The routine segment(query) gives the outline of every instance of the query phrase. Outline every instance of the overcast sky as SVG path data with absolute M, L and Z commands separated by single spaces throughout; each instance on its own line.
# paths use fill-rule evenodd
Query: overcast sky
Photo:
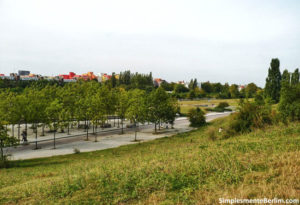
M 152 72 L 154 77 L 161 77 L 168 81 L 189 80 L 196 77 L 198 81 L 225 82 L 241 84 L 254 82 L 263 87 L 271 58 L 278 57 L 281 62 L 281 70 L 286 68 L 291 71 L 300 66 L 300 0 L 294 0 L 159 0 L 58 0 L 0 0 L 0 73 L 8 74 L 21 69 L 29 70 L 33 73 L 45 75 L 56 75 L 72 71 L 80 74 L 89 71 L 97 73 L 104 73 L 119 72 L 127 69 L 144 73 Z

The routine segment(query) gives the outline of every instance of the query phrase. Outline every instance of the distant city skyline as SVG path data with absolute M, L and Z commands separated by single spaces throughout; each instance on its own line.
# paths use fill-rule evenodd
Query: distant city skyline
M 51 76 L 73 72 L 80 74 L 90 71 L 97 73 L 108 73 L 128 70 L 132 72 L 147 73 L 152 72 L 154 77 L 176 82 L 181 80 L 188 81 L 193 78 L 197 78 L 200 83 L 205 81 L 226 83 L 247 84 L 253 82 L 263 87 L 269 66 L 272 58 L 279 58 L 281 63 L 281 72 L 285 69 L 292 71 L 300 66 L 299 56 L 300 52 L 300 1 L 294 0 L 259 0 L 245 1 L 229 0 L 225 1 L 219 0 L 212 1 L 196 0 L 185 1 L 181 0 L 150 1 L 136 0 L 121 1 L 121 0 L 104 1 L 38 0 L 0 0 L 0 73 L 8 74 L 20 70 L 29 70 L 33 73 Z

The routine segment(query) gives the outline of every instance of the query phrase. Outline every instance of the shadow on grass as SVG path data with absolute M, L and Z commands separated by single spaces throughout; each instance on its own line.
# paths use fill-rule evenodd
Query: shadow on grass
M 63 164 L 68 162 L 68 160 L 57 161 L 46 159 L 40 160 L 33 159 L 35 160 L 26 160 L 10 161 L 6 162 L 6 164 L 5 166 L 0 168 L 1 169 L 21 168 L 27 168 L 40 166 L 44 166 L 44 167 L 56 165 Z

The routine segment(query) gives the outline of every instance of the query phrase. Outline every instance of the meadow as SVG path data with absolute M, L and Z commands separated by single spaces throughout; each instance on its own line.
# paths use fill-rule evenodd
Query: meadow
M 240 99 L 212 99 L 210 100 L 206 99 L 203 99 L 199 100 L 189 100 L 179 101 L 179 104 L 181 113 L 186 114 L 187 114 L 190 109 L 198 107 L 202 109 L 205 113 L 205 107 L 203 106 L 212 107 L 216 106 L 220 103 L 223 102 L 227 102 L 230 106 L 234 107 L 238 106 L 239 102 Z M 252 99 L 249 100 L 252 101 Z
M 224 139 L 217 132 L 216 139 L 210 137 L 211 129 L 215 130 L 228 123 L 227 117 L 215 121 L 206 126 L 193 131 L 159 139 L 153 141 L 106 150 L 53 157 L 20 161 L 14 161 L 11 168 L 0 169 L 0 204 L 80 204 L 84 203 L 93 204 L 217 204 L 220 198 L 300 198 L 300 128 L 299 123 L 282 124 L 268 127 L 264 129 L 258 129 L 250 133 Z

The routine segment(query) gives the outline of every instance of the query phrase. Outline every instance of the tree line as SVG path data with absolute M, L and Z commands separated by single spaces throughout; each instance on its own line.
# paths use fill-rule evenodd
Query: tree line
M 253 98 L 256 94 L 258 92 L 263 89 L 258 87 L 255 83 L 250 83 L 244 87 L 239 90 L 239 85 L 235 84 L 230 85 L 227 83 L 223 84 L 219 83 L 212 83 L 208 81 L 198 84 L 196 77 L 190 81 L 187 87 L 183 84 L 172 83 L 164 82 L 160 85 L 167 91 L 172 91 L 172 95 L 177 98 L 185 99 L 203 98 L 205 97 L 222 99 L 241 98 Z
M 79 82 L 67 84 L 63 86 L 53 85 L 46 85 L 45 87 L 33 86 L 27 87 L 21 92 L 14 92 L 9 89 L 5 89 L 0 92 L 0 124 L 5 125 L 10 125 L 18 127 L 17 133 L 12 132 L 13 136 L 20 135 L 20 124 L 25 124 L 25 129 L 27 129 L 27 124 L 31 124 L 37 135 L 37 127 L 42 126 L 42 136 L 44 132 L 46 126 L 55 131 L 59 129 L 62 131 L 69 130 L 70 126 L 77 122 L 77 124 L 83 121 L 85 126 L 96 128 L 103 127 L 110 116 L 115 116 L 120 119 L 123 129 L 123 121 L 126 119 L 130 120 L 135 126 L 139 123 L 153 122 L 155 129 L 162 123 L 168 123 L 173 124 L 175 119 L 176 114 L 179 110 L 177 100 L 173 98 L 161 88 L 155 89 L 148 91 L 137 89 L 126 90 L 121 87 L 112 88 L 111 86 L 93 81 L 77 81 Z
M 238 85 L 236 84 L 229 85 L 228 83 L 223 84 L 219 83 L 203 82 L 199 84 L 197 79 L 191 79 L 188 85 L 172 82 L 163 81 L 160 85 L 164 90 L 170 92 L 173 97 L 183 99 L 193 99 L 197 98 L 210 97 L 223 99 L 238 98 L 251 98 L 255 96 L 255 94 L 261 90 L 256 84 L 250 83 L 244 87 L 240 89 Z M 144 91 L 149 92 L 159 86 L 154 83 L 151 71 L 149 74 L 133 73 L 129 70 L 118 73 L 120 74 L 112 73 L 111 78 L 101 83 L 106 85 L 111 88 L 122 88 L 126 90 L 137 89 L 146 90 Z M 4 89 L 8 88 L 15 92 L 21 92 L 27 87 L 36 86 L 40 87 L 44 87 L 48 85 L 56 85 L 62 87 L 73 82 L 66 83 L 62 80 L 50 80 L 26 81 L 18 80 L 0 79 L 0 89 L 3 88 Z M 98 82 L 95 78 L 93 81 Z

